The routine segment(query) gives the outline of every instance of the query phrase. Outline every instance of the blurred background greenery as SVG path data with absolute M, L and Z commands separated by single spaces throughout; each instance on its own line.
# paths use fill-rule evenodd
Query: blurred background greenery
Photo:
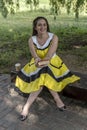
M 0 7 L 0 56 L 0 73 L 9 73 L 9 72 L 11 68 L 15 63 L 21 61 L 25 65 L 25 61 L 29 61 L 31 57 L 30 52 L 28 46 L 28 40 L 32 33 L 32 22 L 35 17 L 39 16 L 43 16 L 47 18 L 49 22 L 51 32 L 54 32 L 59 38 L 59 44 L 57 52 L 58 54 L 63 56 L 68 54 L 77 56 L 78 61 L 79 65 L 81 65 L 85 62 L 87 61 L 87 1 L 85 0 L 80 0 L 80 2 L 83 1 L 77 6 L 78 8 L 77 13 L 76 15 L 75 5 L 77 1 L 77 5 L 79 0 L 73 0 L 71 2 L 71 6 L 70 3 L 64 3 L 64 1 L 66 2 L 70 2 L 70 0 L 44 0 L 36 0 L 36 2 L 40 2 L 35 6 L 33 2 L 34 0 L 26 0 L 26 4 L 25 5 L 25 0 L 20 0 L 22 1 L 16 0 L 8 0 L 9 3 L 3 3 L 5 4 L 0 3 L 0 5 L 2 5 L 6 7 L 7 9 L 7 13 L 5 12 L 6 10 L 2 10 L 1 6 Z M 31 4 L 29 4 L 29 1 L 30 1 Z M 3 2 L 3 0 L 0 1 Z M 14 1 L 13 2 L 13 3 L 10 2 Z M 70 10 L 68 9 L 70 7 Z

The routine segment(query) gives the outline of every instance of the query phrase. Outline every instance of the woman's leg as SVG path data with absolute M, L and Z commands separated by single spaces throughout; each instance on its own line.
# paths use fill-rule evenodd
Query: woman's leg
M 28 114 L 29 109 L 32 104 L 35 100 L 42 90 L 42 86 L 41 89 L 35 92 L 32 92 L 29 96 L 26 103 L 23 108 L 21 115 L 27 116 Z
M 54 91 L 50 89 L 49 90 L 54 99 L 56 103 L 58 108 L 61 108 L 65 106 L 63 102 L 60 98 L 57 92 Z

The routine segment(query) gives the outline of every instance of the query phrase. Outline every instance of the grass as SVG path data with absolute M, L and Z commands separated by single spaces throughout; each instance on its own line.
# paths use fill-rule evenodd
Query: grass
M 30 54 L 28 46 L 28 39 L 31 35 L 32 31 L 32 22 L 35 17 L 40 16 L 44 16 L 48 19 L 51 29 L 51 31 L 58 35 L 59 39 L 59 45 L 58 52 L 66 54 L 65 53 L 66 51 L 74 55 L 79 56 L 82 61 L 86 61 L 87 59 L 87 21 L 87 17 L 83 17 L 82 15 L 78 22 L 74 20 L 74 16 L 64 16 L 66 15 L 57 16 L 56 21 L 54 21 L 54 19 L 52 15 L 48 12 L 43 12 L 39 11 L 35 12 L 37 13 L 29 11 L 27 12 L 20 12 L 14 15 L 9 15 L 5 20 L 1 15 L 0 18 L 0 66 L 1 72 L 3 69 L 3 72 L 8 72 L 8 68 L 6 71 L 4 68 L 13 66 L 13 65 L 25 56 L 28 61 L 30 58 Z M 77 49 L 75 48 L 74 50 L 73 46 L 76 45 L 81 45 L 81 48 Z

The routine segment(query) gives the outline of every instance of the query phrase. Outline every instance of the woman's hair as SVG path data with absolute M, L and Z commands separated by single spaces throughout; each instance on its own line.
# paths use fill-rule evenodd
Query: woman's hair
M 33 20 L 33 29 L 32 36 L 37 34 L 37 31 L 35 30 L 38 20 L 42 19 L 46 21 L 47 27 L 47 31 L 50 32 L 49 25 L 49 24 L 46 18 L 41 16 L 37 17 Z

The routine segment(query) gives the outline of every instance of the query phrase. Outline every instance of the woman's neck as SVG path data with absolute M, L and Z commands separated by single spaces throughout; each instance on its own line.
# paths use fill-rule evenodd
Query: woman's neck
M 44 45 L 49 37 L 48 32 L 47 33 L 40 35 L 42 34 L 38 35 L 40 34 L 37 35 L 37 40 L 40 45 Z
M 43 34 L 38 34 L 37 37 L 41 39 L 47 37 L 48 37 L 48 32 L 47 32 Z

